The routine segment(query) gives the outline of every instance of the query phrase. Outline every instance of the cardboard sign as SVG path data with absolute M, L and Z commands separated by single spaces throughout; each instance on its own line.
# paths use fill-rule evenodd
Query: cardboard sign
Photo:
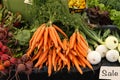
M 107 79 L 116 80 L 120 80 L 120 67 L 118 66 L 119 67 L 115 66 L 101 66 L 100 70 L 99 79 Z

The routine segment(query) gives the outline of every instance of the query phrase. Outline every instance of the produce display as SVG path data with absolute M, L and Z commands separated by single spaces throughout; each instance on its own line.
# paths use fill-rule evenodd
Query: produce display
M 106 59 L 107 61 L 112 63 L 116 62 L 120 63 L 120 35 L 119 37 L 120 31 L 119 8 L 118 8 L 113 5 L 109 3 L 108 4 L 110 5 L 104 4 L 107 3 L 103 0 L 99 1 L 99 0 L 57 0 L 35 0 L 32 5 L 28 8 L 32 17 L 31 21 L 26 21 L 20 12 L 13 13 L 12 11 L 8 10 L 6 6 L 2 4 L 0 4 L 0 77 L 2 77 L 7 76 L 7 80 L 20 80 L 19 73 L 24 73 L 27 75 L 27 79 L 30 80 L 29 76 L 33 71 L 38 70 L 40 70 L 39 71 L 46 67 L 46 72 L 48 77 L 49 77 L 54 74 L 53 73 L 57 74 L 57 72 L 62 71 L 64 68 L 69 74 L 74 67 L 76 71 L 77 72 L 81 74 L 79 75 L 84 75 L 84 69 L 89 69 L 89 70 L 94 72 L 94 68 L 92 67 L 96 66 L 101 63 L 102 59 Z M 84 11 L 77 13 L 71 13 L 71 8 L 76 9 L 81 9 Z M 15 70 L 17 71 L 12 76 L 11 73 Z

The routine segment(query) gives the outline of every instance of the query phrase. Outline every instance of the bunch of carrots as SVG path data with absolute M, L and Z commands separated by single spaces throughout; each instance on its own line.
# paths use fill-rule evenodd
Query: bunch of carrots
M 84 67 L 84 69 L 87 65 L 90 69 L 94 70 L 93 69 L 90 63 L 86 60 L 87 52 L 89 47 L 86 41 L 83 36 L 78 32 L 80 31 L 75 31 L 71 36 L 69 40 L 68 37 L 59 27 L 54 24 L 49 24 L 43 23 L 34 33 L 32 37 L 29 42 L 29 47 L 26 53 L 29 57 L 30 56 L 32 61 L 35 62 L 34 67 L 41 69 L 42 67 L 46 65 L 48 68 L 48 76 L 50 76 L 51 75 L 53 70 L 56 71 L 58 71 L 64 68 L 65 67 L 67 67 L 67 70 L 70 71 L 71 66 L 75 66 L 78 71 L 82 74 L 83 74 L 81 67 Z M 62 41 L 59 35 L 60 34 L 64 36 L 64 38 Z

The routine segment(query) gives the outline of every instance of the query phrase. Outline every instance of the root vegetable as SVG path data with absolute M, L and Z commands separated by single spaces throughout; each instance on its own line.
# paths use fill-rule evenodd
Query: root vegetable
M 4 47 L 3 46 L 3 43 L 0 41 L 0 48 Z
M 10 57 L 10 61 L 12 64 L 16 64 L 17 63 L 17 59 L 13 57 L 11 59 Z
M 4 54 L 2 53 L 4 52 L 0 52 L 0 55 Z
M 120 43 L 119 43 L 117 48 L 120 53 Z
M 25 72 L 27 76 L 28 80 L 30 80 L 29 76 L 32 72 L 32 68 L 29 69 L 25 71 Z
M 118 58 L 118 62 L 120 63 L 120 55 Z
M 24 72 L 26 68 L 24 64 L 20 63 L 22 64 L 18 64 L 17 67 L 15 75 L 9 80 L 12 80 L 15 76 L 16 80 L 19 80 L 19 75 L 17 75 L 21 72 Z
M 118 60 L 119 56 L 119 52 L 116 50 L 109 50 L 106 54 L 106 59 L 111 62 L 116 62 Z
M 5 53 L 6 52 L 8 52 L 8 47 L 7 46 L 3 46 L 1 49 L 1 51 Z
M 10 56 L 6 54 L 2 54 L 1 56 L 1 60 L 6 61 L 4 60 L 8 60 Z
M 106 53 L 108 50 L 108 48 L 104 45 L 100 45 L 96 47 L 95 51 L 99 52 L 102 58 L 105 57 Z
M 0 71 L 4 70 L 5 69 L 3 65 L 1 63 L 0 65 Z
M 10 65 L 10 61 L 6 60 L 6 62 L 5 60 L 3 64 L 5 67 L 9 67 Z
M 33 62 L 31 61 L 29 61 L 25 63 L 26 68 L 28 68 L 29 69 L 33 67 Z
M 105 44 L 107 47 L 107 48 L 111 49 L 115 49 L 118 45 L 118 39 L 114 36 L 108 36 L 105 40 Z
M 26 68 L 24 64 L 18 64 L 16 73 L 20 72 L 25 71 Z
M 95 65 L 101 62 L 101 55 L 96 51 L 92 51 L 90 52 L 89 52 L 87 56 L 87 60 L 92 64 Z
M 29 60 L 29 56 L 28 58 L 27 54 L 24 54 L 21 58 L 22 61 L 25 62 Z

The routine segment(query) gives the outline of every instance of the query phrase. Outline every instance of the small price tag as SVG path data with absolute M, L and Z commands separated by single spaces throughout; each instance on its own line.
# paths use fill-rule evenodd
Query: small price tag
M 32 5 L 32 0 L 24 0 L 24 3 Z
M 100 70 L 99 79 L 107 79 L 116 80 L 120 80 L 120 67 L 116 67 L 112 66 L 114 67 L 110 66 L 101 66 Z

